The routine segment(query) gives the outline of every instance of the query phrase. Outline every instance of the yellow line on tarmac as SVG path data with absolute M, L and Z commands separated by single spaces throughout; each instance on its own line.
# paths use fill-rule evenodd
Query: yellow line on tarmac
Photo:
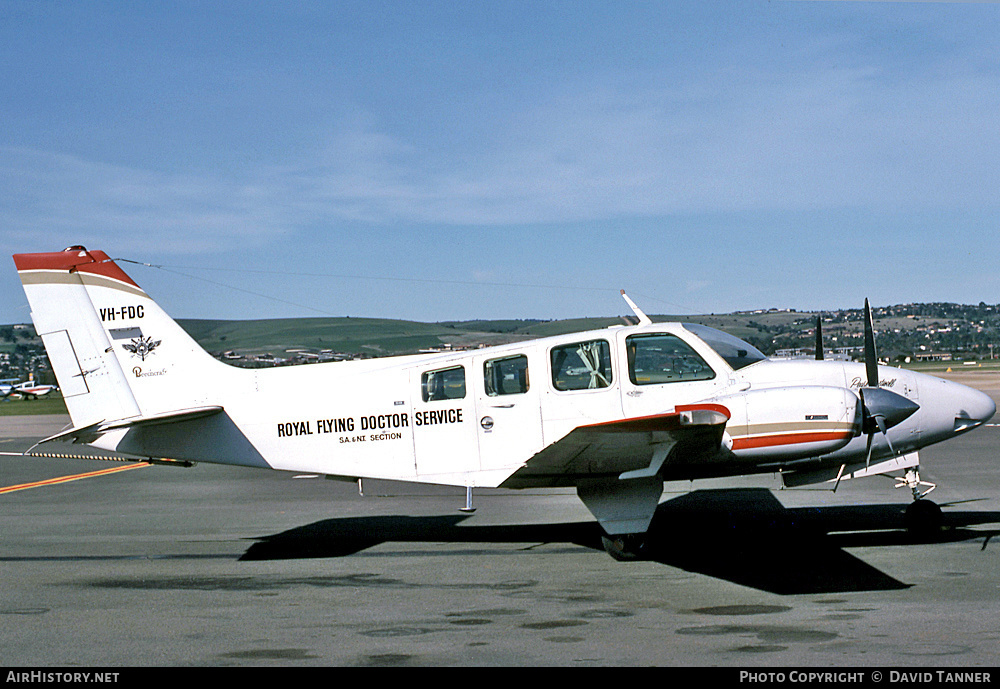
M 148 463 L 142 461 L 137 463 L 114 467 L 107 469 L 60 477 L 29 483 L 5 487 L 0 487 L 0 494 L 9 493 L 32 488 L 69 482 L 143 467 L 152 466 Z

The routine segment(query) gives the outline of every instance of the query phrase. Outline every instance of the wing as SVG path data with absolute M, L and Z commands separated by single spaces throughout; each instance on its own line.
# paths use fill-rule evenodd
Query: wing
M 731 463 L 732 453 L 723 447 L 723 435 L 729 416 L 718 407 L 693 405 L 679 408 L 674 413 L 627 419 L 578 427 L 564 437 L 533 456 L 500 486 L 506 488 L 576 486 L 581 481 L 593 479 L 633 479 L 659 477 L 669 479 L 675 477 L 688 478 L 689 468 L 696 473 L 710 471 L 710 467 Z

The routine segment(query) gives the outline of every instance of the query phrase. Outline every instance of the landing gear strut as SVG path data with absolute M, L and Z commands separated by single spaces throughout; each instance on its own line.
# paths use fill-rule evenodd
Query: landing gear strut
M 899 481 L 896 487 L 909 487 L 915 500 L 906 509 L 905 520 L 907 528 L 910 532 L 919 535 L 924 535 L 938 531 L 943 523 L 941 507 L 932 501 L 924 499 L 926 495 L 936 488 L 936 484 L 920 480 L 918 467 L 907 468 L 905 475 Z M 921 486 L 925 486 L 927 490 L 921 490 Z
M 898 481 L 896 488 L 906 487 L 910 488 L 915 501 L 920 500 L 936 488 L 936 484 L 920 480 L 919 470 L 919 466 L 915 466 L 906 469 L 904 476 L 896 480 Z M 927 486 L 927 490 L 921 491 L 919 486 Z

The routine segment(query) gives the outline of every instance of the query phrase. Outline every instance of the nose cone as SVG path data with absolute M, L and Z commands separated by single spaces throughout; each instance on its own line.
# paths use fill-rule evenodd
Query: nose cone
M 978 390 L 955 382 L 924 374 L 911 373 L 909 380 L 914 383 L 919 382 L 919 397 L 920 411 L 913 416 L 919 429 L 921 446 L 925 446 L 952 438 L 961 433 L 977 427 L 987 422 L 996 413 L 996 404 L 990 396 Z
M 956 395 L 959 408 L 955 415 L 954 428 L 956 432 L 967 430 L 981 425 L 991 419 L 996 411 L 996 403 L 991 397 L 980 391 L 964 386 L 958 385 L 961 389 L 960 394 Z

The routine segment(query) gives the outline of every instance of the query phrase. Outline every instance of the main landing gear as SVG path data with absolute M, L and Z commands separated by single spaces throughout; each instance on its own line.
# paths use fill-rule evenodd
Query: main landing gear
M 910 488 L 914 500 L 905 510 L 904 523 L 910 533 L 919 537 L 925 537 L 940 531 L 944 524 L 943 514 L 940 506 L 925 497 L 936 488 L 936 484 L 921 480 L 918 466 L 907 468 L 903 477 L 897 478 L 896 488 Z M 602 534 L 602 543 L 605 550 L 615 560 L 624 562 L 644 560 L 650 557 L 651 548 L 648 534 L 644 532 L 612 535 Z
M 634 533 L 610 536 L 606 535 L 602 536 L 602 542 L 605 550 L 611 557 L 618 561 L 634 561 L 647 559 L 649 547 L 646 533 Z
M 941 509 L 935 502 L 925 499 L 926 495 L 936 488 L 936 484 L 920 480 L 918 467 L 907 468 L 905 475 L 899 479 L 896 488 L 906 487 L 910 488 L 914 501 L 907 508 L 905 514 L 905 521 L 908 531 L 916 535 L 926 535 L 939 531 L 943 524 L 943 517 Z M 927 490 L 921 490 L 922 485 Z

